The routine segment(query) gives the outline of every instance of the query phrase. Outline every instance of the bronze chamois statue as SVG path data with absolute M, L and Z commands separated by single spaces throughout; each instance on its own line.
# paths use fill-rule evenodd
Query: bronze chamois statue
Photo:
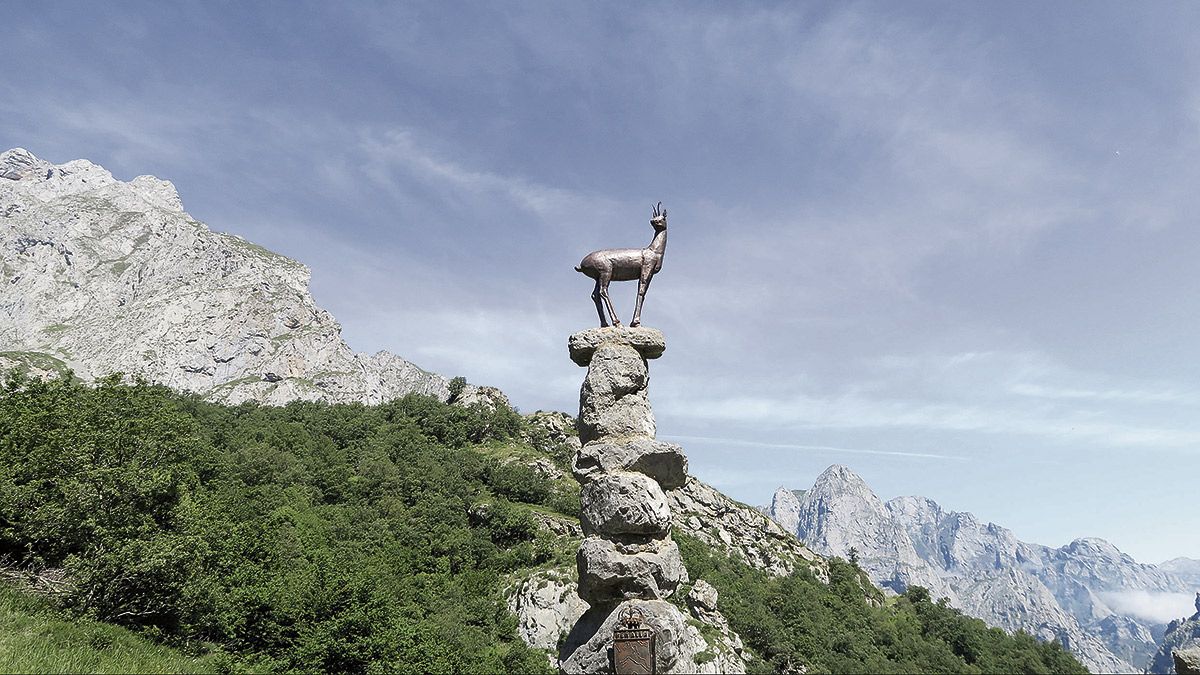
M 630 326 L 638 328 L 645 295 L 653 277 L 662 267 L 667 238 L 667 214 L 660 201 L 654 208 L 650 225 L 654 228 L 655 234 L 649 246 L 642 249 L 605 249 L 589 253 L 575 269 L 596 281 L 592 297 L 596 305 L 601 327 L 610 326 L 605 311 L 605 304 L 613 326 L 621 326 L 608 294 L 609 281 L 622 281 L 639 280 L 639 285 L 635 309 Z

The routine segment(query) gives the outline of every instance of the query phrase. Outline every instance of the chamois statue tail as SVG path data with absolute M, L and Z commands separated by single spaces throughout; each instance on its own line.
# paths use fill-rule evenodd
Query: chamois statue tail
M 573 269 L 575 269 L 575 271 L 582 273 L 583 271 L 582 267 L 581 266 L 577 266 Z

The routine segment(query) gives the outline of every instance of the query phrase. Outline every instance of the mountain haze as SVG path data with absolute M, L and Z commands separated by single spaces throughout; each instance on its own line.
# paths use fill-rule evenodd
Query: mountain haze
M 900 594 L 913 585 L 927 587 L 934 597 L 946 597 L 954 607 L 1009 631 L 1024 630 L 1043 639 L 1059 641 L 1095 672 L 1139 672 L 1150 664 L 1162 638 L 1166 619 L 1159 621 L 1138 606 L 1178 599 L 1180 593 L 1195 592 L 1195 584 L 1169 570 L 1137 562 L 1102 539 L 1082 538 L 1058 548 L 1020 542 L 1009 529 L 981 521 L 971 514 L 944 510 L 934 501 L 921 497 L 900 497 L 884 502 L 849 468 L 835 464 L 822 473 L 809 491 L 799 494 L 781 487 L 765 511 L 820 554 L 850 557 L 852 548 L 861 566 L 881 587 Z

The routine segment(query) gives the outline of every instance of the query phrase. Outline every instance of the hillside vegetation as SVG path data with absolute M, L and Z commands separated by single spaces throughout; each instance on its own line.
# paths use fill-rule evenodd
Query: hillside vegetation
M 889 602 L 856 564 L 836 558 L 829 559 L 829 584 L 802 568 L 787 577 L 771 577 L 690 537 L 676 533 L 691 577 L 707 581 L 719 591 L 719 608 L 745 642 L 766 660 L 751 664 L 764 672 L 794 672 L 794 666 L 805 665 L 810 673 L 1088 673 L 1086 669 L 1057 643 L 1042 643 L 1026 633 L 1010 634 L 963 615 L 944 601 L 932 602 L 927 590 L 917 586 Z
M 416 395 L 375 407 L 295 403 L 284 407 L 220 406 L 145 384 L 126 386 L 111 378 L 92 388 L 62 379 L 43 383 L 12 375 L 0 390 L 0 556 L 23 569 L 63 568 L 70 582 L 58 600 L 74 614 L 133 628 L 163 642 L 193 648 L 205 643 L 259 669 L 316 671 L 541 672 L 549 668 L 545 656 L 521 643 L 501 597 L 500 578 L 509 572 L 548 561 L 557 553 L 553 541 L 539 535 L 531 516 L 513 500 L 550 500 L 553 491 L 526 466 L 500 463 L 466 447 L 515 437 L 522 423 L 512 410 L 459 409 Z
M 574 543 L 537 527 L 538 513 L 578 514 L 578 485 L 568 478 L 552 480 L 531 466 L 531 458 L 565 467 L 567 457 L 509 408 L 456 407 L 415 395 L 377 406 L 294 403 L 281 407 L 217 405 L 158 386 L 107 379 L 90 386 L 65 378 L 42 382 L 13 373 L 0 386 L 0 562 L 11 571 L 66 580 L 54 595 L 56 608 L 5 591 L 2 619 L 48 651 L 41 662 L 15 662 L 11 670 L 105 670 L 104 662 L 71 660 L 107 646 L 129 644 L 164 661 L 130 661 L 125 670 L 204 672 L 210 670 L 337 672 L 549 672 L 546 655 L 523 644 L 502 598 L 504 580 L 571 564 Z M 781 670 L 798 665 L 830 672 L 1084 672 L 1061 648 L 988 628 L 914 591 L 887 605 L 854 564 L 831 561 L 829 585 L 802 570 L 786 578 L 770 577 L 679 534 L 690 576 L 710 581 L 720 592 L 720 608 L 756 655 L 752 668 Z M 75 629 L 100 637 L 71 638 Z

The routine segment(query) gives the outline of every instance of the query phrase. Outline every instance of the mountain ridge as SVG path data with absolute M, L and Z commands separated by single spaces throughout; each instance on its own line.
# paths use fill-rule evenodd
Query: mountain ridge
M 1057 548 L 1022 542 L 1007 528 L 980 520 L 971 513 L 948 511 L 926 497 L 905 496 L 883 501 L 849 468 L 835 464 L 821 474 L 802 498 L 786 488 L 777 489 L 766 512 L 821 554 L 848 557 L 852 548 L 861 567 L 882 587 L 898 594 L 913 585 L 925 586 L 934 597 L 945 597 L 964 612 L 1010 631 L 1025 630 L 1044 639 L 1061 641 L 1091 669 L 1103 672 L 1137 672 L 1154 657 L 1164 626 L 1125 610 L 1124 595 L 1135 591 L 1152 598 L 1161 593 L 1179 593 L 1189 588 L 1187 580 L 1154 566 L 1138 562 L 1103 539 L 1083 536 Z
M 377 403 L 412 393 L 432 395 L 446 402 L 451 396 L 449 380 L 388 352 L 356 353 L 343 341 L 339 323 L 315 302 L 309 291 L 310 270 L 303 264 L 232 235 L 212 230 L 185 211 L 172 183 L 145 175 L 123 183 L 102 167 L 84 159 L 54 165 L 19 147 L 0 153 L 0 250 L 6 251 L 0 273 L 0 366 L 43 372 L 71 370 L 85 382 L 118 371 L 234 405 L 247 400 L 277 405 L 294 400 Z M 503 395 L 493 388 L 467 387 L 457 398 L 463 401 L 491 400 Z

